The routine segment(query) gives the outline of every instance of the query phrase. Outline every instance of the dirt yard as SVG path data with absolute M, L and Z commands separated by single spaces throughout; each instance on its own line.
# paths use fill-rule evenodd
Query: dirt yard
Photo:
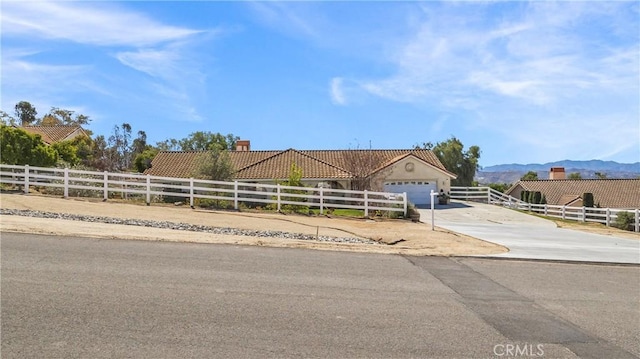
M 124 225 L 95 223 L 57 219 L 47 219 L 8 215 L 0 216 L 0 229 L 4 232 L 18 232 L 119 239 L 253 245 L 331 250 L 421 255 L 459 256 L 504 253 L 507 249 L 498 245 L 455 233 L 436 227 L 436 231 L 431 231 L 430 225 L 403 220 L 381 220 L 317 217 L 263 213 L 210 211 L 181 206 L 154 204 L 150 205 L 83 199 L 66 199 L 46 196 L 2 193 L 0 197 L 0 207 L 6 209 L 27 209 L 49 212 L 146 220 L 177 222 L 210 226 L 258 230 L 269 230 L 325 236 L 368 238 L 384 244 L 379 245 L 330 243 L 279 238 L 224 235 Z

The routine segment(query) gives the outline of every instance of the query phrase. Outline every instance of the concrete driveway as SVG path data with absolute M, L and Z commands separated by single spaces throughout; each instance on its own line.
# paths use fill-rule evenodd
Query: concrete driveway
M 636 240 L 589 233 L 557 227 L 554 222 L 498 206 L 479 203 L 463 202 L 454 202 L 448 206 L 437 206 L 434 213 L 435 225 L 459 233 L 502 245 L 508 247 L 510 252 L 487 257 L 574 261 L 640 264 L 640 237 Z M 420 209 L 422 222 L 431 223 L 431 209 Z

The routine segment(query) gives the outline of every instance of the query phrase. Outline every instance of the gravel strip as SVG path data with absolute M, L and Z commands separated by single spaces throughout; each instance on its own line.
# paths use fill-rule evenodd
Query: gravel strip
M 0 209 L 0 215 L 13 215 L 40 218 L 60 219 L 99 223 L 129 225 L 165 229 L 181 230 L 226 235 L 235 235 L 257 237 L 263 237 L 280 238 L 296 240 L 311 240 L 323 242 L 340 243 L 367 244 L 380 244 L 379 242 L 351 237 L 314 236 L 298 233 L 294 233 L 279 231 L 238 229 L 236 228 L 205 226 L 165 221 L 159 221 L 132 219 L 125 219 L 109 217 L 80 215 L 48 212 L 32 210 L 4 209 Z

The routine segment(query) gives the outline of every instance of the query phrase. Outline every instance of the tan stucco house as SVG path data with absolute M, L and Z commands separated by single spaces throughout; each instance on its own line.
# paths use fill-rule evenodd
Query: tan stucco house
M 430 203 L 429 193 L 432 191 L 449 193 L 451 180 L 456 178 L 455 174 L 448 172 L 432 151 L 421 149 L 393 150 L 299 150 L 293 149 L 269 151 L 251 151 L 248 141 L 238 141 L 237 150 L 229 152 L 231 161 L 235 169 L 234 179 L 238 181 L 269 184 L 288 179 L 293 162 L 302 169 L 304 183 L 309 186 L 318 186 L 342 189 L 351 189 L 353 178 L 367 176 L 371 177 L 372 190 L 401 193 L 406 191 L 409 201 L 421 205 Z M 153 160 L 149 169 L 144 173 L 156 176 L 187 178 L 193 176 L 198 156 L 204 152 L 165 151 L 158 154 Z

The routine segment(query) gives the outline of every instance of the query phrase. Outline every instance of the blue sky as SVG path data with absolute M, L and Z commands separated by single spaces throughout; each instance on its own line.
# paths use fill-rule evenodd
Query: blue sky
M 638 2 L 224 2 L 197 1 L 65 2 L 2 1 L 1 109 L 12 114 L 14 105 L 22 99 L 33 103 L 41 116 L 53 106 L 77 111 L 91 117 L 90 131 L 108 137 L 114 126 L 126 122 L 147 133 L 149 143 L 184 137 L 195 131 L 231 133 L 250 140 L 254 150 L 288 149 L 407 148 L 422 143 L 444 141 L 454 134 L 467 146 L 478 145 L 482 151 L 481 165 L 599 159 L 630 163 L 640 161 L 640 7 Z

